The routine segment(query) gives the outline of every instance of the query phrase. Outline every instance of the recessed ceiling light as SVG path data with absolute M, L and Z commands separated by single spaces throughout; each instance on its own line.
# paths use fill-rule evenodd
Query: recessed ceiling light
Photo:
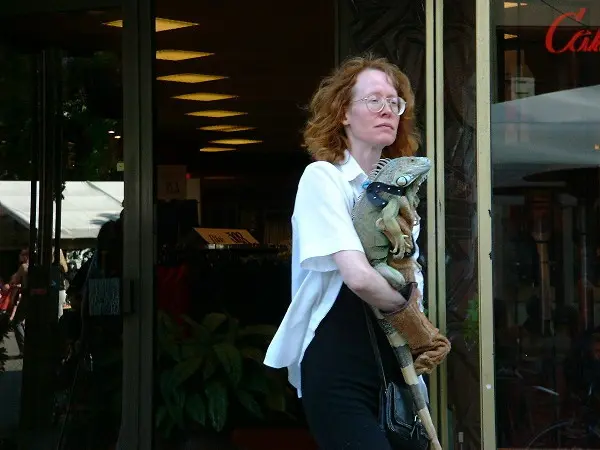
M 187 73 L 185 74 L 176 74 L 164 76 L 157 77 L 157 80 L 162 81 L 166 81 L 186 83 L 198 83 L 211 81 L 223 79 L 228 78 L 224 76 L 210 75 L 199 74 Z
M 259 140 L 243 139 L 223 139 L 219 140 L 213 140 L 209 142 L 216 144 L 233 145 L 251 144 L 263 142 Z
M 521 6 L 527 6 L 527 3 L 523 2 L 511 2 L 505 1 L 504 3 L 504 7 L 505 9 L 518 7 Z
M 200 149 L 200 152 L 222 152 L 233 151 L 237 149 L 230 147 L 205 147 Z
M 227 111 L 223 110 L 207 110 L 205 111 L 198 111 L 194 112 L 186 113 L 186 115 L 202 117 L 220 118 L 238 116 L 248 114 L 244 112 Z
M 171 97 L 173 98 L 185 100 L 202 101 L 213 101 L 229 99 L 238 97 L 235 95 L 220 94 L 210 93 L 192 93 L 188 94 L 185 94 Z
M 517 38 L 518 36 L 514 34 L 509 34 L 505 33 L 504 35 L 504 39 L 507 40 Z
M 182 50 L 165 49 L 156 51 L 156 59 L 174 61 L 178 61 L 197 58 L 209 56 L 213 55 L 214 53 L 192 51 Z
M 196 23 L 180 21 L 170 19 L 160 18 L 156 17 L 155 24 L 156 32 L 160 32 L 165 31 L 193 26 L 199 25 Z M 118 27 L 120 28 L 123 27 L 123 20 L 116 20 L 114 21 L 103 23 L 107 26 Z
M 214 125 L 210 126 L 206 126 L 198 128 L 199 130 L 210 131 L 219 131 L 228 132 L 245 131 L 255 129 L 255 127 L 244 126 L 230 125 Z

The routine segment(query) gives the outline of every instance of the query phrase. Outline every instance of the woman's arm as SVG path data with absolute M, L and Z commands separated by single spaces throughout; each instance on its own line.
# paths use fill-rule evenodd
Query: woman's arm
M 307 167 L 300 181 L 292 220 L 300 263 L 303 269 L 324 272 L 339 271 L 344 283 L 364 301 L 384 311 L 395 311 L 400 309 L 407 303 L 402 295 L 395 291 L 383 277 L 372 268 L 365 255 L 364 250 L 351 219 L 351 210 L 354 199 L 353 194 L 349 189 L 348 181 L 340 176 L 338 169 L 329 163 L 317 162 Z
M 385 312 L 397 311 L 407 304 L 407 300 L 398 292 L 392 288 L 388 282 L 381 275 L 375 271 L 369 263 L 364 253 L 359 251 L 347 250 L 333 254 L 333 258 L 340 271 L 344 283 L 358 296 L 364 301 L 377 308 Z

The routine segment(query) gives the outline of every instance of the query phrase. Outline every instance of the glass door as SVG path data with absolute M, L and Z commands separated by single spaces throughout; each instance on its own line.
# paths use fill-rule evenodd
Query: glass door
M 124 177 L 122 120 L 121 41 L 114 30 L 122 26 L 120 8 L 71 12 L 7 15 L 7 11 L 0 11 L 0 213 L 0 274 L 2 286 L 0 369 L 0 443 L 28 449 L 113 449 L 121 423 L 123 223 Z

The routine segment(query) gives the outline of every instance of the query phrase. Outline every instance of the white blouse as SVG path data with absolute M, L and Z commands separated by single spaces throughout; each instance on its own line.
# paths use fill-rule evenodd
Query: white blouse
M 264 364 L 274 368 L 287 367 L 290 383 L 297 389 L 298 397 L 302 396 L 300 366 L 304 353 L 314 336 L 319 324 L 331 309 L 344 282 L 331 255 L 344 250 L 364 251 L 351 219 L 351 211 L 358 196 L 364 190 L 363 183 L 369 178 L 347 150 L 344 162 L 336 164 L 320 161 L 309 164 L 300 179 L 292 218 L 292 301 L 267 351 Z M 419 232 L 418 224 L 413 229 L 416 250 L 412 258 L 418 258 L 419 252 L 416 242 Z M 423 293 L 423 277 L 420 270 L 416 277 L 419 288 Z

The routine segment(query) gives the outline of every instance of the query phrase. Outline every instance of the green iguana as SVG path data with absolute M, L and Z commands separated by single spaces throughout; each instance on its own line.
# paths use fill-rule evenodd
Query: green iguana
M 401 291 L 409 285 L 407 278 L 399 271 L 388 265 L 388 259 L 391 255 L 398 260 L 410 258 L 410 252 L 414 247 L 411 232 L 415 221 L 419 187 L 427 177 L 431 167 L 430 159 L 423 157 L 400 157 L 393 159 L 380 159 L 369 176 L 365 191 L 357 200 L 352 211 L 352 220 L 368 260 L 375 270 L 385 278 L 394 289 Z M 412 289 L 409 304 L 403 310 L 385 317 L 376 307 L 370 306 L 379 325 L 384 332 L 398 359 L 403 376 L 410 390 L 416 412 L 429 437 L 432 450 L 442 450 L 423 391 L 419 388 L 419 380 L 416 372 L 409 340 L 417 347 L 428 347 L 432 343 L 438 344 L 433 327 L 419 311 L 416 299 L 420 294 L 417 289 Z M 398 328 L 412 331 L 408 341 L 398 330 Z M 448 350 L 441 350 L 444 357 Z M 426 360 L 431 362 L 428 356 L 424 356 Z M 398 327 L 398 323 L 406 325 Z
M 412 226 L 416 220 L 415 211 L 419 201 L 417 194 L 420 186 L 427 178 L 431 165 L 429 159 L 424 157 L 401 157 L 393 159 L 381 159 L 370 174 L 366 189 L 357 200 L 352 211 L 352 218 L 354 226 L 363 245 L 367 258 L 371 264 L 397 291 L 405 287 L 407 281 L 401 273 L 388 265 L 387 261 L 390 254 L 390 241 L 393 245 L 391 251 L 395 259 L 404 257 L 408 247 L 413 249 L 412 236 L 404 233 L 399 224 L 398 218 L 399 214 L 410 221 Z

